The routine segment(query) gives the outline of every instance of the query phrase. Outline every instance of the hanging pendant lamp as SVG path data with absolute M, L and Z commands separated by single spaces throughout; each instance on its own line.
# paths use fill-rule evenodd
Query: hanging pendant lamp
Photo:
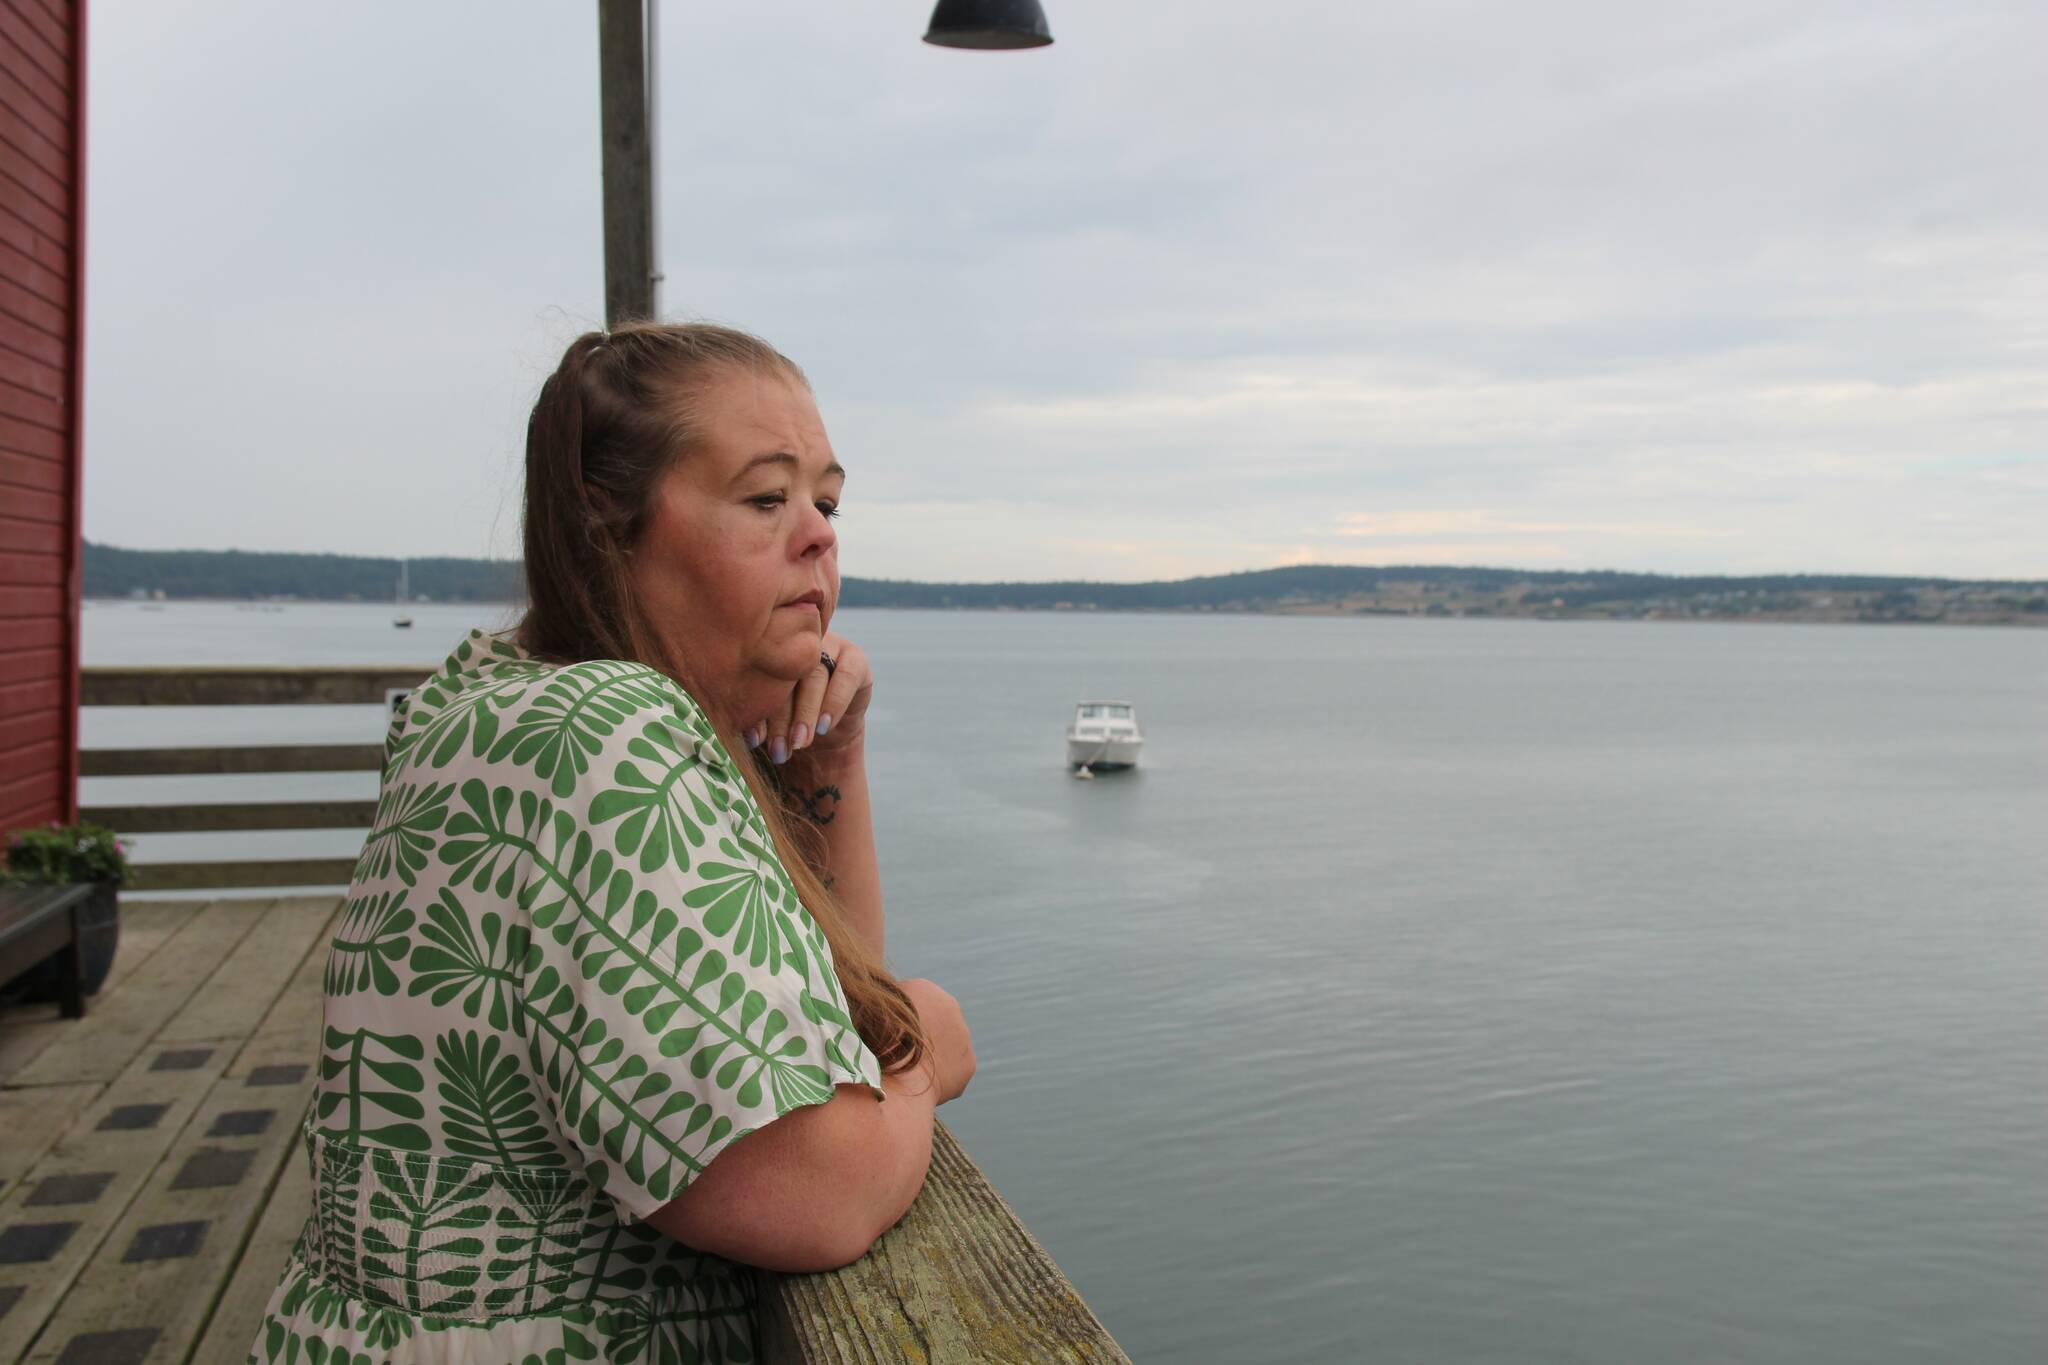
M 1043 47 L 1053 42 L 1040 0 L 937 0 L 924 41 L 935 45 L 965 49 L 995 50 Z

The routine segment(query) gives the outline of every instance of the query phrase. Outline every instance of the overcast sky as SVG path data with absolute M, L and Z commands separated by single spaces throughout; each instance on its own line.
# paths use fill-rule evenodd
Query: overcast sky
M 2048 578 L 2048 81 L 2048 8 L 2037 0 L 1397 1 L 1046 0 L 1057 45 L 1034 53 L 957 53 L 920 44 L 925 6 L 754 0 L 663 8 L 659 169 L 664 311 L 758 330 L 807 367 L 848 480 L 843 571 L 925 579 L 1161 578 L 1304 562 L 1439 563 L 1740 573 L 1809 570 Z M 92 7 L 86 536 L 119 546 L 515 555 L 524 418 L 542 376 L 603 310 L 595 19 L 591 4 L 95 0 Z

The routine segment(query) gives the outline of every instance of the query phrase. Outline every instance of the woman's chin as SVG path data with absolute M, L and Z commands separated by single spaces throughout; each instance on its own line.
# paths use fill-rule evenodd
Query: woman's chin
M 775 636 L 773 651 L 779 659 L 785 656 L 789 667 L 802 666 L 804 672 L 816 665 L 824 634 L 822 620 L 815 610 L 805 609 L 787 613 L 796 619 L 784 625 L 784 629 Z
M 757 660 L 755 665 L 758 672 L 785 685 L 794 686 L 818 667 L 822 642 L 822 632 L 808 632 L 801 636 L 778 641 L 778 647 Z

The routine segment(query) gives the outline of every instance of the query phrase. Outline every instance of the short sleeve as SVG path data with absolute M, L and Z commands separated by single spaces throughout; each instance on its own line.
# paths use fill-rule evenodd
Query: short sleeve
M 729 1142 L 797 1108 L 830 1100 L 841 1082 L 881 1087 L 880 1064 L 853 1027 L 824 937 L 796 897 L 746 785 L 696 704 L 668 679 L 636 665 L 599 661 L 565 668 L 507 719 L 496 745 L 510 756 L 556 744 L 546 784 L 508 797 L 465 792 L 501 806 L 484 817 L 522 828 L 526 850 L 517 894 L 531 917 L 520 1009 L 529 1055 L 563 1132 L 584 1155 L 590 1180 L 629 1216 L 642 1219 L 675 1197 Z

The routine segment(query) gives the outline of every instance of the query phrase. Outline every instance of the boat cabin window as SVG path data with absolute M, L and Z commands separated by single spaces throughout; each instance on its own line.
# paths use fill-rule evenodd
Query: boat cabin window
M 1130 719 L 1132 715 L 1132 708 L 1129 704 L 1082 704 L 1078 708 L 1078 718 L 1099 720 L 1107 718 L 1120 719 Z
M 1108 717 L 1118 719 L 1131 719 L 1132 709 L 1129 705 L 1113 705 L 1106 708 Z

